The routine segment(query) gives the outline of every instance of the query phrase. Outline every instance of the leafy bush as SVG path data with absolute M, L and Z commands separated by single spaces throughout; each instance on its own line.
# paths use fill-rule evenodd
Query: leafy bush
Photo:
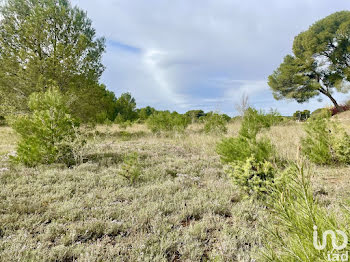
M 222 115 L 215 113 L 213 114 L 211 114 L 206 117 L 205 116 L 205 121 L 204 130 L 207 134 L 211 133 L 212 134 L 222 134 L 227 133 L 227 127 L 226 127 L 228 120 Z
M 221 115 L 228 123 L 231 119 L 231 117 L 226 114 L 221 114 Z
M 310 112 L 309 110 L 306 110 L 302 111 L 297 111 L 293 114 L 293 118 L 296 120 L 301 121 L 305 121 L 309 118 L 310 118 L 311 113 Z
M 168 111 L 164 111 L 162 112 L 158 112 L 150 116 L 146 122 L 148 127 L 153 133 L 166 132 L 182 132 L 186 129 L 190 122 L 190 120 L 187 116 L 179 114 L 176 112 L 171 113 Z
M 137 152 L 132 152 L 134 153 L 129 154 L 124 157 L 123 164 L 121 165 L 121 169 L 119 173 L 119 174 L 125 178 L 132 184 L 136 182 L 140 178 L 141 174 L 141 168 L 139 162 L 139 156 Z
M 232 180 L 233 183 L 238 186 L 249 195 L 259 198 L 263 197 L 271 186 L 275 175 L 275 170 L 270 162 L 265 161 L 263 162 L 256 160 L 254 156 L 252 156 L 243 161 L 236 161 L 230 164 L 226 171 L 226 172 Z
M 265 128 L 265 129 L 270 127 L 283 121 L 283 119 L 277 112 L 273 111 L 269 113 L 265 114 L 265 113 L 252 108 L 248 108 L 244 114 L 241 128 L 239 132 L 239 135 L 250 139 L 252 138 L 256 138 L 256 136 L 261 130 Z
M 269 114 L 265 114 L 249 107 L 245 112 L 239 132 L 238 137 L 228 138 L 224 138 L 217 146 L 217 151 L 221 158 L 222 162 L 229 164 L 226 172 L 231 178 L 233 183 L 238 186 L 249 195 L 253 197 L 260 198 L 267 192 L 267 187 L 273 182 L 275 171 L 270 161 L 271 161 L 275 151 L 275 149 L 268 138 L 264 137 L 258 139 L 257 136 L 262 129 L 267 128 L 276 123 L 280 122 L 279 116 L 276 112 L 272 112 Z
M 326 108 L 320 108 L 312 112 L 311 116 L 309 117 L 312 119 L 324 118 L 328 118 L 331 117 L 332 113 L 331 113 L 330 109 Z
M 149 117 L 150 116 L 156 112 L 157 111 L 153 108 L 149 106 L 148 106 L 144 108 L 142 108 L 137 110 L 138 114 L 139 120 L 144 121 L 148 119 Z
M 247 138 L 242 136 L 227 138 L 222 139 L 220 143 L 217 146 L 217 151 L 220 156 L 223 163 L 231 163 L 235 161 L 244 161 L 250 157 L 254 154 L 256 161 L 262 162 L 266 160 L 270 160 L 274 153 L 275 149 L 271 142 L 267 137 L 263 137 L 258 140 L 256 138 L 252 139 Z
M 335 123 L 333 123 L 333 135 L 331 141 L 331 150 L 335 151 L 334 152 L 334 155 L 335 161 L 341 163 L 346 164 L 350 164 L 350 137 L 343 128 L 341 128 Z
M 205 117 L 206 115 L 203 110 L 190 110 L 185 113 L 185 115 L 189 117 L 193 123 L 198 121 L 201 117 Z
M 336 122 L 331 122 L 329 119 L 321 118 L 309 121 L 306 124 L 304 128 L 306 132 L 306 137 L 302 141 L 302 150 L 303 154 L 316 164 L 327 165 L 335 163 L 350 164 L 350 136 L 346 133 L 344 129 L 339 126 Z
M 270 159 L 273 155 L 274 151 L 274 148 L 269 139 L 262 137 L 264 138 L 257 139 L 258 132 L 265 128 L 268 128 L 272 125 L 279 122 L 280 120 L 279 116 L 275 113 L 265 114 L 254 109 L 248 108 L 245 113 L 238 136 L 233 138 L 224 138 L 217 146 L 217 151 L 221 158 L 224 163 L 228 163 L 236 161 L 236 160 L 243 161 L 250 157 L 254 154 L 257 161 L 259 162 L 263 162 Z
M 301 142 L 302 146 L 302 153 L 307 157 L 313 162 L 319 164 L 330 164 L 333 160 L 330 148 L 330 142 L 332 138 L 332 135 L 329 129 L 328 120 L 321 118 L 306 122 L 304 129 L 307 135 Z
M 311 186 L 310 179 L 310 171 L 305 169 L 305 167 L 292 164 L 289 168 L 288 167 L 270 189 L 271 193 L 268 199 L 267 204 L 271 217 L 271 222 L 264 224 L 267 234 L 265 241 L 265 249 L 262 255 L 262 261 L 275 261 L 279 262 L 290 261 L 328 261 L 327 256 L 334 251 L 331 241 L 327 241 L 326 247 L 322 250 L 318 250 L 314 247 L 313 240 L 314 226 L 317 226 L 318 242 L 324 231 L 329 230 L 342 230 L 346 232 L 347 225 L 349 221 L 349 217 L 345 215 L 348 211 L 345 210 L 344 217 L 346 217 L 345 221 L 338 220 L 327 210 L 321 207 L 315 199 Z M 347 247 L 342 253 L 349 250 Z
M 34 93 L 30 96 L 28 105 L 31 112 L 31 115 L 20 116 L 12 121 L 12 126 L 16 132 L 20 135 L 20 140 L 17 146 L 17 156 L 15 160 L 23 163 L 28 166 L 35 166 L 39 164 L 64 163 L 71 166 L 75 162 L 74 151 L 72 145 L 77 139 L 78 129 L 77 131 L 78 123 L 68 113 L 64 98 L 57 88 L 52 88 L 43 93 Z

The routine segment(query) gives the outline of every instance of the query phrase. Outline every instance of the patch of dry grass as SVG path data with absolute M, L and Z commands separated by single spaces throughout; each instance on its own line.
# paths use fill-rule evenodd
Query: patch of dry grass
M 0 127 L 0 146 L 3 157 L 0 163 L 8 169 L 0 170 L 0 261 L 253 261 L 261 246 L 261 241 L 264 236 L 260 223 L 266 223 L 267 216 L 262 207 L 251 201 L 243 200 L 238 189 L 233 186 L 224 174 L 219 158 L 215 152 L 216 143 L 222 138 L 201 133 L 201 125 L 193 125 L 183 134 L 156 136 L 152 134 L 142 125 L 135 125 L 124 130 L 114 126 L 99 126 L 91 132 L 89 143 L 88 162 L 72 169 L 57 165 L 28 168 L 10 165 L 6 159 L 6 155 L 15 149 L 16 138 L 10 128 Z M 332 168 L 322 167 L 314 167 L 318 176 L 314 178 L 316 192 L 324 204 L 334 209 L 350 190 L 348 182 L 349 168 L 345 167 Z M 281 156 L 291 160 L 295 159 L 300 137 L 303 132 L 300 124 L 293 124 L 286 126 L 276 126 L 266 133 L 276 146 Z M 118 174 L 125 155 L 137 151 L 141 172 L 140 180 L 133 184 Z M 228 136 L 237 134 L 240 122 L 230 123 Z

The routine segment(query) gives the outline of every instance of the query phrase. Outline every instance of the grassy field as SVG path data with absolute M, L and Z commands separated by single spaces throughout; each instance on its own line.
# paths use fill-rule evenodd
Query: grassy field
M 61 165 L 43 166 L 36 168 L 27 168 L 10 164 L 9 157 L 15 150 L 16 136 L 9 127 L 0 127 L 0 261 L 259 261 L 259 253 L 265 233 L 262 226 L 271 218 L 262 206 L 244 197 L 230 182 L 223 171 L 223 167 L 214 149 L 220 137 L 207 135 L 199 131 L 203 128 L 198 125 L 192 125 L 182 134 L 158 137 L 152 134 L 142 125 L 135 125 L 125 130 L 121 130 L 116 126 L 98 126 L 90 137 L 86 154 L 86 163 L 73 168 L 67 168 Z M 325 207 L 337 211 L 339 204 L 350 194 L 349 167 L 314 167 L 313 184 L 316 196 Z M 300 139 L 303 135 L 302 124 L 293 123 L 287 125 L 275 126 L 266 133 L 277 147 L 279 155 L 286 159 L 293 160 L 297 159 Z M 137 166 L 141 172 L 140 180 L 133 184 L 120 174 L 125 155 L 137 152 L 139 159 Z M 228 136 L 235 136 L 239 128 L 239 122 L 229 124 Z

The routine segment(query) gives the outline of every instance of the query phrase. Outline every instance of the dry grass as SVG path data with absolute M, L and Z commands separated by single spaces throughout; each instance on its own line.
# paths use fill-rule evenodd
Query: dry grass
M 221 138 L 202 134 L 200 125 L 193 125 L 183 134 L 175 134 L 168 136 L 154 136 L 142 125 L 135 125 L 124 130 L 114 126 L 97 126 L 89 142 L 88 162 L 72 169 L 57 165 L 32 168 L 13 166 L 7 161 L 7 155 L 15 149 L 16 138 L 10 128 L 0 127 L 0 146 L 2 156 L 0 174 L 0 261 L 253 261 L 261 247 L 261 241 L 264 236 L 260 223 L 266 223 L 266 215 L 264 209 L 256 203 L 243 199 L 237 189 L 233 187 L 224 174 L 214 147 Z M 349 168 L 345 167 L 331 168 L 315 167 L 317 176 L 314 180 L 315 188 L 324 204 L 334 209 L 349 191 Z M 300 124 L 293 124 L 286 126 L 275 126 L 267 134 L 277 147 L 280 155 L 291 160 L 295 159 L 300 137 L 303 133 Z M 125 155 L 137 151 L 142 175 L 137 183 L 133 184 L 118 174 Z M 237 122 L 229 125 L 229 135 L 236 135 L 240 124 Z

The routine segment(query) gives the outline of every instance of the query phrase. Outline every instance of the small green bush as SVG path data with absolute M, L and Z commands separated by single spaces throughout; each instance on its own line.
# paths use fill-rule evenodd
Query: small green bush
M 338 135 L 337 134 L 332 140 L 332 145 L 334 149 L 335 155 L 336 160 L 341 163 L 348 164 L 350 164 L 350 136 L 344 131 L 346 130 L 340 129 Z
M 228 175 L 232 180 L 232 182 L 249 195 L 257 198 L 261 198 L 266 195 L 273 182 L 275 174 L 275 170 L 270 162 L 264 161 L 265 162 L 258 161 L 252 156 L 243 161 L 236 161 L 230 164 L 226 171 Z
M 275 112 L 265 114 L 249 107 L 245 112 L 239 132 L 238 137 L 228 138 L 224 138 L 217 146 L 217 151 L 220 156 L 223 163 L 228 164 L 226 172 L 232 180 L 232 182 L 249 195 L 250 197 L 261 198 L 267 193 L 267 189 L 273 181 L 275 173 L 275 169 L 271 163 L 275 152 L 275 148 L 269 139 L 265 137 L 257 138 L 258 133 L 264 128 L 268 128 L 272 125 L 280 122 L 280 116 Z
M 296 111 L 293 115 L 293 118 L 296 120 L 301 121 L 305 121 L 309 118 L 310 118 L 311 113 L 310 112 L 309 110 L 299 111 L 300 110 Z
M 57 88 L 51 88 L 44 93 L 34 93 L 30 96 L 28 105 L 31 113 L 29 115 L 19 116 L 12 121 L 12 126 L 16 132 L 20 135 L 20 140 L 17 146 L 17 154 L 15 160 L 29 166 L 35 166 L 39 164 L 64 163 L 71 166 L 75 161 L 73 145 L 77 141 L 78 126 L 78 122 L 68 114 L 68 109 L 65 103 L 65 100 Z
M 127 127 L 131 127 L 133 125 L 133 121 L 129 120 L 125 120 L 125 118 L 120 114 L 118 114 L 114 121 L 114 123 L 118 124 L 118 126 L 122 129 L 126 129 Z
M 125 178 L 132 184 L 133 184 L 140 179 L 141 173 L 141 169 L 139 161 L 139 156 L 137 152 L 135 152 L 125 155 L 119 174 Z
M 210 134 L 223 134 L 227 133 L 227 122 L 228 122 L 227 118 L 222 115 L 215 113 L 213 114 L 211 114 L 206 117 L 205 116 L 205 120 L 204 129 L 205 133 Z
M 302 153 L 311 161 L 317 164 L 331 164 L 333 160 L 333 157 L 330 150 L 332 135 L 329 129 L 329 125 L 327 120 L 323 118 L 318 118 L 314 120 L 309 121 L 305 124 L 304 129 L 307 135 L 301 142 L 302 146 Z
M 263 129 L 270 128 L 270 127 L 279 123 L 283 121 L 283 117 L 282 117 L 275 111 L 270 111 L 272 112 L 266 114 L 253 108 L 248 108 L 245 112 L 242 123 L 239 133 L 239 135 L 245 137 L 249 139 L 256 138 L 256 135 Z
M 304 128 L 306 133 L 306 137 L 301 141 L 302 147 L 302 152 L 311 162 L 322 165 L 328 165 L 337 163 L 344 164 L 350 164 L 350 136 L 346 133 L 344 129 L 339 126 L 335 121 L 331 121 L 326 118 L 316 118 L 306 123 Z
M 320 108 L 312 112 L 310 118 L 313 119 L 323 118 L 327 118 L 331 117 L 331 110 L 327 108 Z
M 119 123 L 119 127 L 122 129 L 125 129 L 132 126 L 133 124 L 134 123 L 129 120 L 126 121 L 122 122 Z
M 217 146 L 217 151 L 220 156 L 223 163 L 230 163 L 236 161 L 244 161 L 250 157 L 254 154 L 257 161 L 262 162 L 266 160 L 270 160 L 274 154 L 275 149 L 271 142 L 268 138 L 263 137 L 258 140 L 256 139 L 248 139 L 239 135 L 238 137 L 225 138 L 220 141 Z
M 271 160 L 274 153 L 274 147 L 268 138 L 264 137 L 258 139 L 257 136 L 258 132 L 265 128 L 268 128 L 275 123 L 279 122 L 279 118 L 276 113 L 269 114 L 265 114 L 254 109 L 250 108 L 247 109 L 242 121 L 241 127 L 239 131 L 238 137 L 228 138 L 224 138 L 217 146 L 217 151 L 224 163 L 228 163 L 236 161 L 245 161 L 254 154 L 257 161 L 260 162 Z
M 148 118 L 146 123 L 147 123 L 148 128 L 154 133 L 167 132 L 183 132 L 187 127 L 190 123 L 190 118 L 187 116 L 179 114 L 176 112 L 171 113 L 167 111 L 162 111 L 164 112 L 158 112 L 152 115 Z

